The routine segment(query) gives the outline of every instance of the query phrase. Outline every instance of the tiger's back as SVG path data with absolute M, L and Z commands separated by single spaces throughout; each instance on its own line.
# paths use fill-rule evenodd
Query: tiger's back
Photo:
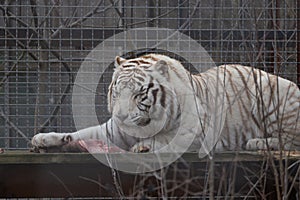
M 206 72 L 194 76 L 195 82 L 201 82 L 196 85 L 202 88 L 201 90 L 212 91 L 216 91 L 215 87 L 218 85 L 220 91 L 224 91 L 224 98 L 219 97 L 226 105 L 226 117 L 220 140 L 217 145 L 217 149 L 224 150 L 238 150 L 245 149 L 247 145 L 247 149 L 257 148 L 261 149 L 266 148 L 266 143 L 256 139 L 270 138 L 270 141 L 274 141 L 274 138 L 282 139 L 282 144 L 285 148 L 300 149 L 300 92 L 297 85 L 287 80 L 255 68 L 238 65 L 223 65 L 216 68 L 211 69 Z M 272 148 L 277 149 L 279 144 L 273 144 Z M 258 145 L 264 145 L 264 147 L 253 147 Z M 216 95 L 212 95 L 212 98 L 217 98 Z M 246 144 L 251 141 L 255 144 Z M 205 84 L 206 89 L 202 89 Z M 209 96 L 209 91 L 205 93 Z

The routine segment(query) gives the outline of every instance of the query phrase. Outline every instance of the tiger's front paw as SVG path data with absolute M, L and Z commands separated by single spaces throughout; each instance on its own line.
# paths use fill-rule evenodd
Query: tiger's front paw
M 139 144 L 134 145 L 131 149 L 131 152 L 138 153 L 145 153 L 150 151 L 151 147 L 151 145 Z
M 36 148 L 44 148 L 56 146 L 60 146 L 70 142 L 71 140 L 72 142 L 72 138 L 70 135 L 61 133 L 49 132 L 51 133 L 40 133 L 34 136 L 31 141 L 32 146 Z

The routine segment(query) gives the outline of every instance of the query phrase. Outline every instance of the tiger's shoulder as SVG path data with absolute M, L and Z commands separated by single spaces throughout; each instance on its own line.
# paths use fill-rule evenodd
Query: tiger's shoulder
M 296 87 L 297 87 L 297 85 L 291 81 L 284 78 L 280 76 L 270 73 L 267 72 L 261 69 L 250 66 L 248 66 L 237 64 L 224 64 L 217 67 L 212 68 L 203 73 L 200 73 L 200 74 L 212 77 L 223 77 L 228 80 L 237 81 L 243 81 L 244 84 L 248 84 L 254 83 L 252 84 L 264 83 L 268 84 L 271 83 L 275 83 L 279 82 L 279 83 L 292 85 Z

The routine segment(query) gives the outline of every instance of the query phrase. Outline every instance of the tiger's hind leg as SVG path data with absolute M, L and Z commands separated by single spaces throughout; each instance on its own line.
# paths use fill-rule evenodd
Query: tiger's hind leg
M 280 143 L 279 139 L 274 137 L 269 137 L 271 138 L 259 138 L 249 139 L 247 142 L 246 146 L 246 150 L 252 150 L 250 151 L 259 150 L 280 150 Z M 292 150 L 289 144 L 284 144 L 283 149 L 286 150 Z

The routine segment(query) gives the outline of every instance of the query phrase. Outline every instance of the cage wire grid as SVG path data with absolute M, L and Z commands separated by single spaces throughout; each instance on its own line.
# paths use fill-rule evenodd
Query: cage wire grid
M 145 1 L 129 0 L 98 0 L 86 1 L 82 0 L 70 1 L 53 0 L 49 1 L 28 1 L 6 0 L 1 2 L 0 40 L 0 147 L 7 149 L 26 149 L 29 141 L 34 134 L 40 132 L 66 132 L 75 131 L 71 105 L 72 88 L 76 74 L 81 64 L 92 49 L 106 39 L 114 35 L 133 28 L 148 27 L 166 28 L 177 30 L 189 36 L 203 46 L 217 65 L 231 63 L 253 66 L 278 75 L 300 84 L 300 47 L 298 42 L 300 34 L 299 1 L 295 0 L 263 0 L 259 1 L 243 0 L 227 0 L 221 1 L 199 0 L 149 0 Z M 99 123 L 104 122 L 109 118 L 106 101 L 106 93 L 111 78 L 113 65 L 112 64 L 100 79 L 97 89 L 97 103 L 96 107 Z M 123 51 L 127 53 L 126 46 Z

